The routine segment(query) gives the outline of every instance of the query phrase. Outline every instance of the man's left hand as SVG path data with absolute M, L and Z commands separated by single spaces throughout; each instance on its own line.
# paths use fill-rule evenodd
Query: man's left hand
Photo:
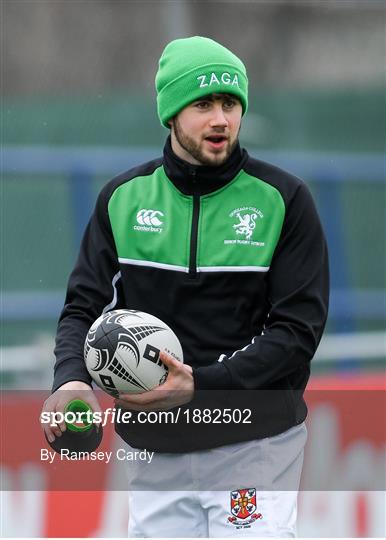
M 192 400 L 194 392 L 194 384 L 192 370 L 191 366 L 178 361 L 166 353 L 160 352 L 160 358 L 163 363 L 168 369 L 168 375 L 165 383 L 141 394 L 127 394 L 121 393 L 118 400 L 116 400 L 116 404 L 122 407 L 140 411 L 167 410 L 187 403 Z

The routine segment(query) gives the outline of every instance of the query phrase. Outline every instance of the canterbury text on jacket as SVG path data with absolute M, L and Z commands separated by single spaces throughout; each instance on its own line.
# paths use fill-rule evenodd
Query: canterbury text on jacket
M 54 390 L 70 380 L 91 381 L 83 359 L 84 340 L 90 326 L 103 311 L 122 308 L 135 309 L 154 314 L 169 325 L 181 340 L 185 362 L 192 365 L 197 396 L 211 390 L 211 396 L 224 395 L 224 389 L 234 393 L 233 404 L 239 399 L 238 392 L 243 391 L 243 404 L 257 404 L 255 421 L 242 433 L 233 425 L 216 432 L 207 428 L 204 437 L 185 435 L 176 439 L 162 426 L 116 426 L 120 435 L 133 446 L 163 451 L 177 452 L 217 446 L 237 441 L 274 435 L 302 422 L 306 416 L 307 410 L 302 396 L 310 374 L 310 363 L 320 340 L 326 322 L 328 299 L 328 264 L 326 244 L 318 216 L 308 188 L 301 180 L 274 166 L 252 158 L 237 146 L 225 164 L 215 167 L 190 165 L 174 155 L 168 139 L 162 157 L 117 176 L 102 189 L 84 236 L 76 265 L 70 277 L 65 305 L 59 321 L 57 336 Z

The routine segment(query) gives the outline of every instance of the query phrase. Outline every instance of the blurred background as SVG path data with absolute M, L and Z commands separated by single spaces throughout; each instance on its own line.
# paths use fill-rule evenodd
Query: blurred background
M 2 39 L 1 202 L 2 224 L 1 375 L 3 389 L 49 389 L 52 379 L 53 345 L 56 323 L 63 304 L 67 279 L 76 257 L 81 237 L 100 187 L 117 173 L 161 154 L 167 131 L 160 126 L 156 111 L 154 79 L 161 50 L 172 39 L 194 35 L 209 36 L 233 50 L 245 62 L 250 82 L 250 109 L 242 124 L 241 141 L 253 156 L 270 161 L 303 178 L 313 192 L 329 243 L 332 283 L 330 314 L 326 333 L 313 364 L 313 380 L 327 388 L 354 383 L 359 388 L 384 384 L 386 351 L 386 265 L 385 102 L 386 4 L 384 0 L 274 0 L 225 2 L 90 0 L 1 0 Z M 376 501 L 345 502 L 346 511 L 336 511 L 343 499 L 332 501 L 321 506 L 336 512 L 320 534 L 320 502 L 313 515 L 311 505 L 300 524 L 300 535 L 313 536 L 384 536 L 384 506 Z M 8 519 L 7 536 L 43 536 L 49 533 L 35 517 L 25 533 Z M 380 508 L 380 513 L 366 514 L 353 526 L 352 503 Z M 104 535 L 126 535 L 111 525 L 101 529 Z M 52 529 L 52 536 L 60 536 L 61 530 Z M 374 432 L 385 431 L 382 422 Z M 43 501 L 38 510 L 45 513 Z

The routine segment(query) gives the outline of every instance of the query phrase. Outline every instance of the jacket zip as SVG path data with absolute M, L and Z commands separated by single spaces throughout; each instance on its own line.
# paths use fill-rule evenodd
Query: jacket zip
M 196 191 L 196 172 L 193 168 L 189 173 L 192 180 L 193 185 L 194 189 L 193 194 L 193 209 L 191 230 L 190 243 L 189 271 L 189 279 L 197 279 L 197 250 L 198 232 L 198 228 L 200 209 L 200 195 L 194 191 Z

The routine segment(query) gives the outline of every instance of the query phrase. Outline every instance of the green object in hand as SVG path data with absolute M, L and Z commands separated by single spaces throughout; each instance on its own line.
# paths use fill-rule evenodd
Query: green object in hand
M 87 414 L 90 410 L 92 414 L 92 409 L 87 403 L 82 400 L 78 399 L 74 399 L 69 402 L 64 409 L 65 417 L 66 417 L 68 412 L 73 413 L 77 416 L 77 420 L 72 423 L 66 421 L 66 425 L 69 430 L 75 432 L 83 432 L 87 431 L 92 428 L 92 423 L 90 420 L 90 414 Z

